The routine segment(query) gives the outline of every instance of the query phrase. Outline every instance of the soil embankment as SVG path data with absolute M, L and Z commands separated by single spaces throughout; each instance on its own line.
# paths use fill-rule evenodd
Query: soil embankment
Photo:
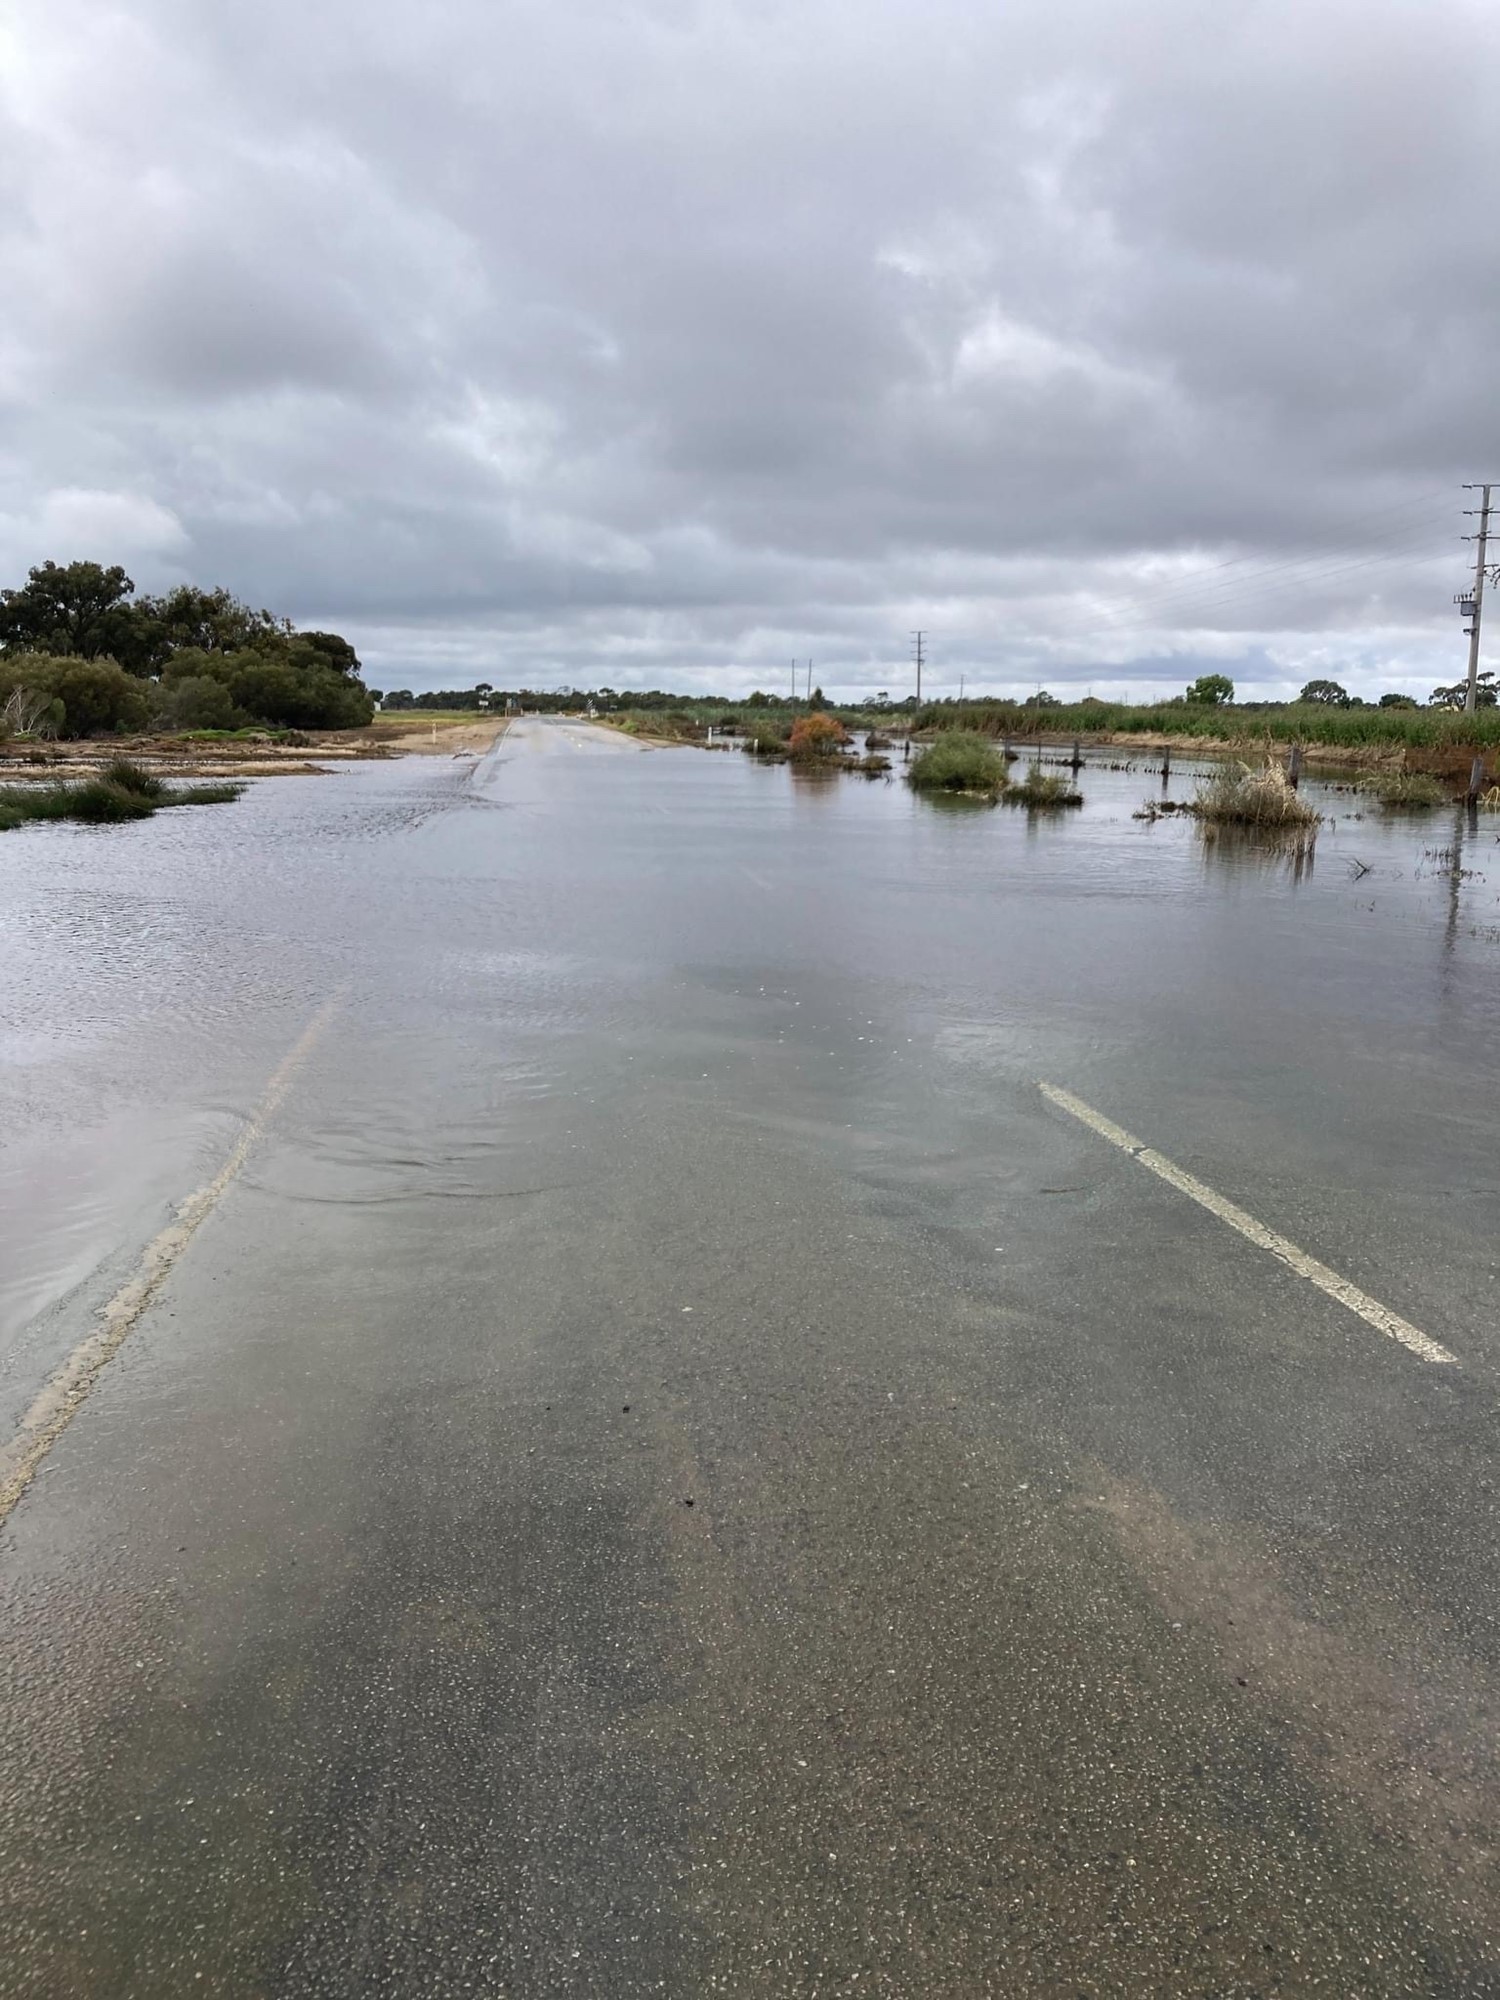
M 489 748 L 506 727 L 507 717 L 402 715 L 379 718 L 365 729 L 232 735 L 154 735 L 46 742 L 29 739 L 0 744 L 0 783 L 36 778 L 71 779 L 92 776 L 123 755 L 162 776 L 223 779 L 276 775 L 320 775 L 339 763 L 409 755 L 478 755 Z

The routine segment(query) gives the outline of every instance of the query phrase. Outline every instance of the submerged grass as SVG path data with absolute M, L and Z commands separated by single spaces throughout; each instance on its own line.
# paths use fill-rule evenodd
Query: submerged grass
M 242 794 L 244 786 L 234 782 L 172 787 L 131 760 L 116 759 L 96 776 L 77 781 L 0 787 L 0 831 L 12 830 L 29 822 L 68 820 L 88 824 L 112 824 L 144 819 L 163 807 L 231 802 Z
M 1003 802 L 1036 810 L 1056 810 L 1082 806 L 1083 795 L 1075 790 L 1068 779 L 1060 775 L 1044 773 L 1039 764 L 1032 764 L 1024 779 L 1008 784 L 1002 794 Z
M 949 730 L 942 733 L 914 758 L 907 773 L 908 781 L 917 790 L 996 798 L 1006 786 L 1006 761 L 991 741 L 971 730 Z
M 1218 825 L 1235 825 L 1282 829 L 1314 826 L 1319 815 L 1296 791 L 1280 767 L 1269 763 L 1257 770 L 1242 763 L 1224 767 L 1203 785 L 1187 809 L 1203 821 Z
M 1450 793 L 1438 780 L 1425 773 L 1402 771 L 1376 774 L 1364 781 L 1360 789 L 1371 794 L 1383 805 L 1394 809 L 1423 810 L 1435 807 L 1448 801 Z

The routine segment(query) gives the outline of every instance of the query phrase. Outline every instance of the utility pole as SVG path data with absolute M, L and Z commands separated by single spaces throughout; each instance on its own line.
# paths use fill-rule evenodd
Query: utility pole
M 1465 491 L 1479 490 L 1483 496 L 1480 510 L 1464 510 L 1471 516 L 1477 511 L 1479 520 L 1478 536 L 1464 537 L 1477 543 L 1474 587 L 1471 596 L 1459 599 L 1461 607 L 1471 619 L 1466 629 L 1470 640 L 1467 684 L 1464 705 L 1465 713 L 1476 713 L 1483 595 L 1486 578 L 1486 558 L 1491 502 L 1492 483 L 1485 483 L 1477 488 L 1471 484 L 1466 486 Z
M 960 689 L 959 700 L 961 705 L 964 699 L 964 691 L 966 679 L 966 675 L 960 674 Z
M 925 633 L 919 630 L 913 634 L 914 644 L 914 655 L 916 671 L 916 699 L 918 710 L 921 705 L 921 680 L 925 654 L 924 649 Z

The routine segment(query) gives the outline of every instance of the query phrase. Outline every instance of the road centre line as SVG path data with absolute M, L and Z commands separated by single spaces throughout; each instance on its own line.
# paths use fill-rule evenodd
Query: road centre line
M 1427 1362 L 1442 1365 L 1457 1365 L 1457 1356 L 1310 1255 L 1105 1117 L 1072 1093 L 1039 1079 L 1038 1087 L 1049 1100 L 1262 1249 L 1269 1252 L 1298 1275 Z
M 96 1329 L 74 1349 L 34 1399 L 9 1444 L 0 1454 L 0 1528 L 18 1503 L 48 1452 L 80 1409 L 102 1373 L 144 1313 L 194 1235 L 235 1180 L 266 1125 L 282 1101 L 295 1074 L 343 1000 L 340 993 L 325 1001 L 277 1068 L 219 1170 L 211 1180 L 181 1203 L 172 1222 L 147 1246 L 131 1279 L 98 1311 Z

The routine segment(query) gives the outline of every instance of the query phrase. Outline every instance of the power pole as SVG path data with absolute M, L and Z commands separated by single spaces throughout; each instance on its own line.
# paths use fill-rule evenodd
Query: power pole
M 921 680 L 925 654 L 924 649 L 925 633 L 919 630 L 914 633 L 914 655 L 916 671 L 916 699 L 918 710 L 921 705 Z
M 966 675 L 960 674 L 960 691 L 959 700 L 961 705 L 964 699 L 964 691 L 966 679 Z
M 1467 684 L 1464 705 L 1465 713 L 1476 713 L 1483 595 L 1486 578 L 1486 558 L 1491 502 L 1491 482 L 1481 486 L 1467 485 L 1465 491 L 1480 490 L 1483 503 L 1478 511 L 1479 525 L 1477 536 L 1464 537 L 1477 543 L 1474 587 L 1472 597 L 1458 600 L 1472 621 L 1466 629 L 1470 640 Z M 1477 510 L 1465 510 L 1471 517 Z

